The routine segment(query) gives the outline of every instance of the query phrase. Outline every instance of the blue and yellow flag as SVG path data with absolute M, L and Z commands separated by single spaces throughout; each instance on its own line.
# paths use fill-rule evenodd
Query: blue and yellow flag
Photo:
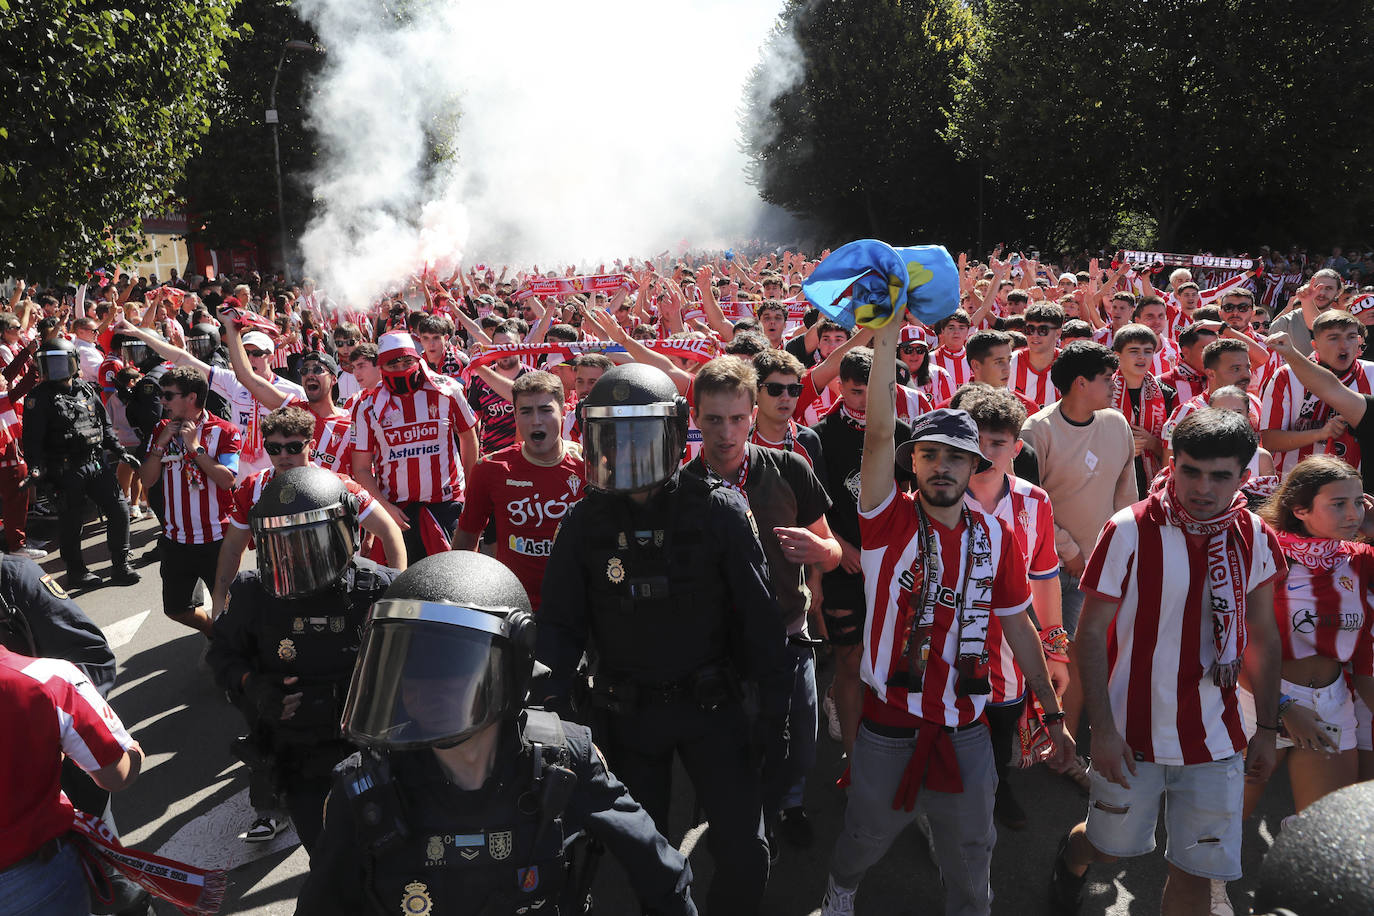
M 882 241 L 862 238 L 832 251 L 816 268 L 803 285 L 804 295 L 827 317 L 848 328 L 859 325 L 878 329 L 905 310 L 923 323 L 930 324 L 950 315 L 958 308 L 960 291 L 957 267 L 944 246 L 928 245 L 895 248 Z

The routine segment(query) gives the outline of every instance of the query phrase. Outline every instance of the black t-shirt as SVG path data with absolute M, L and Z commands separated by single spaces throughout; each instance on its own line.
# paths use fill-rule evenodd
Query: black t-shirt
M 803 331 L 785 343 L 784 350 L 793 355 L 801 362 L 804 367 L 809 368 L 816 364 L 815 354 L 807 351 L 805 345 L 806 333 Z
M 1360 422 L 1353 430 L 1353 435 L 1359 446 L 1361 458 L 1361 471 L 1364 493 L 1374 493 L 1374 396 L 1364 394 L 1365 412 Z
M 825 459 L 825 476 L 820 479 L 833 503 L 826 516 L 833 532 L 856 547 L 861 546 L 859 533 L 857 501 L 860 489 L 860 468 L 863 450 L 864 430 L 851 425 L 837 407 L 812 428 L 819 436 Z M 910 438 L 911 426 L 899 419 L 894 434 L 894 447 Z
M 808 597 L 803 588 L 803 566 L 787 560 L 773 531 L 775 527 L 807 527 L 823 517 L 831 505 L 831 501 L 818 477 L 806 460 L 794 452 L 748 444 L 749 473 L 744 487 L 759 533 L 759 539 L 767 559 L 771 583 L 789 633 L 803 632 Z M 687 466 L 687 470 L 703 477 L 714 476 L 699 454 Z
M 480 450 L 483 455 L 489 455 L 514 444 L 516 439 L 516 429 L 513 405 L 498 394 L 479 377 L 473 377 L 467 391 L 467 401 L 476 414 L 481 425 Z M 516 379 L 530 371 L 522 367 Z

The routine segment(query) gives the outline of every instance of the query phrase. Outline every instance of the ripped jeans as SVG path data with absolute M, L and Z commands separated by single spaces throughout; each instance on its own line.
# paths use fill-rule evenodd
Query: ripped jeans
M 1130 790 L 1106 780 L 1093 768 L 1087 822 L 1087 838 L 1098 851 L 1121 859 L 1153 852 L 1161 799 L 1165 806 L 1167 843 L 1164 858 L 1183 872 L 1205 878 L 1230 881 L 1241 878 L 1241 849 L 1244 782 L 1243 757 L 1240 753 L 1219 761 L 1186 765 L 1164 765 L 1139 760 L 1135 775 L 1127 774 Z

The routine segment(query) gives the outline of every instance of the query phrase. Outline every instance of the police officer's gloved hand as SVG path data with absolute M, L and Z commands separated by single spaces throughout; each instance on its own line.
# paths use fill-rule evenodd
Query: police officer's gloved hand
M 244 683 L 243 692 L 261 716 L 271 721 L 279 721 L 282 717 L 285 699 L 287 695 L 280 676 L 257 672 L 252 672 Z
M 127 465 L 133 470 L 137 470 L 141 467 L 141 462 L 131 451 L 125 450 L 119 453 L 117 457 L 118 461 Z

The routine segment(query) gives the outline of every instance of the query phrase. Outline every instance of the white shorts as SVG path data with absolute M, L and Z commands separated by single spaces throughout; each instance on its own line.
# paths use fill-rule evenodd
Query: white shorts
M 1357 724 L 1354 699 L 1343 675 L 1327 686 L 1316 688 L 1308 687 L 1281 680 L 1280 692 L 1296 700 L 1297 705 L 1313 712 L 1323 721 L 1340 727 L 1341 733 L 1339 751 L 1355 750 L 1357 743 Z M 1238 690 L 1238 697 L 1247 734 L 1253 734 L 1256 722 L 1253 695 L 1243 688 Z M 1281 732 L 1276 741 L 1276 748 L 1293 748 L 1293 742 Z M 1368 739 L 1368 720 L 1364 731 Z
M 1131 857 L 1153 852 L 1161 799 L 1165 800 L 1166 860 L 1188 874 L 1230 882 L 1241 878 L 1241 851 L 1244 780 L 1242 755 L 1238 753 L 1218 762 L 1184 765 L 1165 765 L 1137 761 L 1135 774 L 1125 773 L 1130 790 L 1105 780 L 1095 769 L 1091 770 L 1091 788 L 1087 820 L 1087 838 L 1097 850 L 1115 857 Z
M 1374 751 L 1374 743 L 1371 739 L 1371 711 L 1357 692 L 1353 699 L 1355 716 L 1357 725 L 1356 730 L 1356 746 L 1361 751 Z

